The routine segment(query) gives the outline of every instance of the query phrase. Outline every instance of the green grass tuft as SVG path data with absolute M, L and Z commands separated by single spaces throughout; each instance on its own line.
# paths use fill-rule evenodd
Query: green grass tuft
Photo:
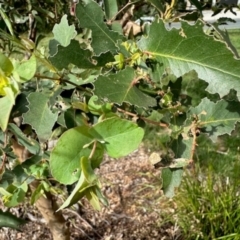
M 203 171 L 197 170 L 197 175 L 188 174 L 184 178 L 178 193 L 175 198 L 175 201 L 177 205 L 177 220 L 179 225 L 183 231 L 184 239 L 194 240 L 197 239 L 202 240 L 215 239 L 240 240 L 240 197 L 239 199 L 240 191 L 240 182 L 238 178 L 224 176 L 220 174 L 216 174 L 210 166 L 207 172 L 206 170 Z M 239 165 L 235 167 L 239 169 Z

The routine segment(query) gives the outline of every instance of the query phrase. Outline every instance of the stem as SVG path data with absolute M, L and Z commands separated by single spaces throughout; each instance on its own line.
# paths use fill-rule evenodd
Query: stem
M 137 0 L 133 2 L 129 2 L 121 9 L 111 18 L 109 22 L 113 22 L 120 13 L 130 6 L 140 1 L 138 0 Z
M 193 161 L 194 154 L 196 149 L 197 143 L 197 138 L 196 134 L 197 130 L 197 126 L 196 122 L 194 122 L 192 123 L 191 132 L 193 136 L 193 140 L 191 152 L 190 159 L 191 164 Z
M 191 168 L 193 172 L 194 176 L 195 174 L 195 167 L 193 159 L 194 158 L 194 154 L 196 150 L 197 142 L 197 123 L 195 120 L 192 124 L 191 128 L 191 132 L 193 136 L 193 141 L 192 145 L 190 158 L 189 163 L 190 165 L 191 163 Z
M 76 84 L 66 79 L 64 79 L 60 77 L 59 78 L 55 77 L 50 77 L 37 74 L 35 74 L 34 77 L 42 79 L 47 79 L 49 80 L 63 82 L 68 83 L 76 87 L 76 88 L 80 88 L 79 89 L 90 93 L 90 91 L 84 88 L 83 87 Z
M 97 143 L 96 139 L 93 144 L 93 147 L 89 156 L 89 158 L 90 160 L 93 156 L 95 152 L 97 144 Z
M 2 151 L 3 156 L 2 157 L 2 162 L 0 166 L 0 176 L 2 176 L 3 172 L 4 174 L 6 160 L 7 158 L 6 152 L 4 151 Z M 7 134 L 5 131 L 4 136 L 4 144 L 3 148 L 5 148 L 7 145 Z
M 127 111 L 120 108 L 117 108 L 117 111 L 120 112 L 121 112 L 127 115 L 138 118 L 144 120 L 144 121 L 149 123 L 155 125 L 162 127 L 168 127 L 168 124 L 155 121 L 148 119 L 144 117 L 138 116 L 138 115 Z
M 55 212 L 58 208 L 56 201 L 50 192 L 44 192 L 45 197 L 42 195 L 35 203 L 35 205 L 46 221 L 49 228 L 52 234 L 54 240 L 70 240 L 70 233 L 68 225 L 67 227 L 67 222 L 64 218 L 61 211 Z M 31 191 L 34 192 L 37 188 L 39 184 L 39 182 L 35 180 L 30 185 Z

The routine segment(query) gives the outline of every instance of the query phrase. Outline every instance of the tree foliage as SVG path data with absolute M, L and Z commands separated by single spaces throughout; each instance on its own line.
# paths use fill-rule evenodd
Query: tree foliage
M 108 204 L 101 191 L 101 184 L 93 170 L 100 167 L 105 153 L 114 158 L 125 156 L 136 149 L 142 141 L 144 134 L 144 124 L 160 126 L 160 140 L 164 150 L 163 159 L 163 188 L 167 196 L 172 197 L 181 180 L 183 169 L 194 162 L 194 154 L 202 134 L 215 143 L 220 135 L 231 134 L 240 118 L 239 106 L 240 88 L 240 62 L 231 44 L 227 43 L 224 33 L 214 26 L 208 35 L 204 29 L 205 24 L 200 18 L 193 24 L 180 20 L 181 28 L 171 28 L 168 23 L 170 19 L 175 19 L 175 6 L 162 1 L 123 1 L 105 0 L 101 6 L 94 0 L 84 0 L 73 6 L 75 17 L 63 15 L 53 27 L 52 32 L 43 38 L 37 35 L 38 41 L 16 35 L 15 26 L 8 17 L 4 19 L 5 26 L 0 33 L 5 40 L 0 55 L 0 114 L 1 173 L 0 192 L 7 207 L 15 206 L 24 201 L 30 183 L 37 179 L 41 184 L 32 194 L 31 202 L 35 202 L 44 191 L 55 194 L 61 191 L 61 187 L 56 187 L 55 180 L 62 185 L 73 185 L 74 188 L 60 208 L 69 207 L 85 196 L 96 209 L 100 209 L 100 202 Z M 149 8 L 155 16 L 153 23 L 144 23 L 140 26 L 134 22 L 133 6 L 139 15 Z

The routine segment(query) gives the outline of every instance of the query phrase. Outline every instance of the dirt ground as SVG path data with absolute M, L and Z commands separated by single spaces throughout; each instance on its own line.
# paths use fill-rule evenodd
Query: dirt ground
M 109 202 L 109 206 L 103 207 L 101 211 L 94 211 L 87 201 L 83 199 L 80 204 L 76 205 L 74 209 L 64 209 L 64 216 L 71 228 L 71 240 L 77 240 L 146 240 L 150 239 L 169 240 L 181 240 L 181 233 L 177 225 L 168 223 L 167 215 L 174 214 L 175 209 L 174 202 L 168 200 L 164 197 L 161 189 L 160 170 L 151 165 L 148 159 L 148 154 L 141 148 L 129 156 L 118 160 L 106 158 L 97 172 L 100 177 L 103 191 Z M 52 236 L 44 220 L 34 206 L 29 206 L 25 205 L 12 209 L 14 214 L 29 220 L 29 222 L 21 228 L 21 232 L 4 228 L 0 229 L 0 240 L 36 240 L 51 240 Z

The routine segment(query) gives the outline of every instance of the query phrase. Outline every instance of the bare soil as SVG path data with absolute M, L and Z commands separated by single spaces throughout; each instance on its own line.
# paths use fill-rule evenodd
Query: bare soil
M 176 224 L 169 223 L 167 216 L 174 214 L 175 208 L 174 202 L 164 197 L 161 188 L 160 170 L 151 165 L 148 159 L 148 155 L 142 148 L 127 157 L 116 160 L 114 159 L 106 158 L 102 164 L 101 168 L 97 170 L 101 180 L 103 192 L 109 201 L 109 206 L 104 206 L 100 212 L 94 210 L 85 199 L 84 199 L 72 209 L 64 209 L 64 217 L 69 225 L 71 230 L 71 239 L 74 240 L 134 240 L 155 240 L 153 239 L 166 240 L 181 239 L 181 233 Z M 30 222 L 21 227 L 22 232 L 6 228 L 0 229 L 0 240 L 16 240 L 20 239 L 27 240 L 52 240 L 51 234 L 44 220 L 34 206 L 29 206 L 27 203 L 12 210 L 15 215 L 29 220 Z

